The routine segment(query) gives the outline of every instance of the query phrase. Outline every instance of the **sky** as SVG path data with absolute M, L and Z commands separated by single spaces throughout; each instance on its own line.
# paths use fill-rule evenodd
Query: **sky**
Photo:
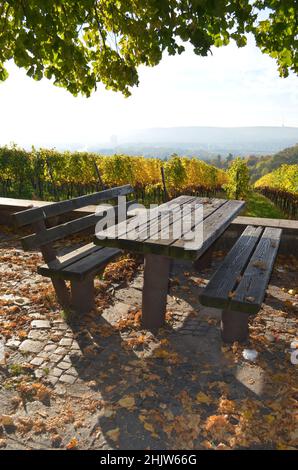
M 258 50 L 251 39 L 247 47 L 238 49 L 235 44 L 212 50 L 213 54 L 205 58 L 196 56 L 189 47 L 183 55 L 173 57 L 165 56 L 160 64 L 153 68 L 139 67 L 140 85 L 132 89 L 132 96 L 124 99 L 123 94 L 105 90 L 102 85 L 90 98 L 74 97 L 66 91 L 53 85 L 46 79 L 37 82 L 27 76 L 25 71 L 16 67 L 13 63 L 8 63 L 9 77 L 5 82 L 0 82 L 0 145 L 8 144 L 12 142 L 24 147 L 37 146 L 59 147 L 70 144 L 80 149 L 88 149 L 88 145 L 109 142 L 112 135 L 120 135 L 128 130 L 158 127 L 191 126 L 219 126 L 223 127 L 254 126 L 289 126 L 298 127 L 298 77 L 292 74 L 286 79 L 280 78 L 275 61 Z

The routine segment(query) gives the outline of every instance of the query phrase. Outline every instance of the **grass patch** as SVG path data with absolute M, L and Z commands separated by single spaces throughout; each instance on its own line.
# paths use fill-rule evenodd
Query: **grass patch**
M 73 310 L 69 309 L 65 309 L 61 311 L 60 312 L 61 317 L 67 324 L 67 322 L 71 322 L 76 316 L 76 314 Z
M 22 375 L 24 373 L 24 369 L 22 365 L 17 363 L 16 363 L 9 366 L 9 370 L 11 374 L 11 375 L 16 376 Z
M 241 215 L 253 217 L 272 218 L 283 219 L 287 218 L 285 214 L 268 199 L 264 196 L 256 192 L 252 192 L 248 197 L 246 201 L 246 205 L 244 211 Z

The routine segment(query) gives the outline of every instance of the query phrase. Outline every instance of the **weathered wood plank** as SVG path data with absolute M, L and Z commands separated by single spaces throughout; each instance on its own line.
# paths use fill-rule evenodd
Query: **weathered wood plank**
M 193 244 L 192 249 L 186 248 L 188 245 L 186 238 L 190 239 L 190 234 L 186 234 L 185 237 L 175 242 L 169 246 L 168 255 L 174 257 L 182 257 L 185 259 L 195 260 L 205 252 L 212 244 L 225 230 L 229 225 L 233 219 L 242 209 L 245 202 L 230 200 L 213 212 L 197 226 L 193 227 L 192 231 L 200 230 L 203 222 L 203 244 Z
M 155 208 L 150 210 L 150 216 L 147 211 L 143 214 L 141 213 L 129 220 L 126 220 L 120 223 L 115 227 L 111 227 L 106 230 L 96 232 L 96 237 L 100 236 L 105 237 L 101 240 L 97 238 L 95 240 L 95 244 L 100 244 L 109 240 L 109 246 L 112 246 L 112 243 L 118 243 L 118 240 L 127 239 L 130 233 L 134 231 L 135 227 L 137 226 L 139 231 L 140 231 L 147 227 L 149 216 L 152 223 L 160 217 L 160 209 L 165 209 L 172 206 L 177 204 L 181 205 L 189 201 L 195 199 L 190 196 L 180 196 L 174 199 L 159 206 Z M 116 238 L 115 235 L 115 229 L 116 227 Z
M 172 245 L 182 237 L 183 237 L 183 232 L 178 240 L 173 234 L 174 228 L 174 222 L 178 224 L 180 219 L 182 229 L 187 227 L 192 229 L 195 225 L 195 213 L 196 205 L 203 205 L 203 220 L 205 219 L 214 212 L 220 207 L 226 203 L 226 201 L 221 199 L 213 199 L 209 200 L 206 204 L 202 204 L 202 198 L 197 198 L 186 206 L 185 210 L 181 211 L 175 219 L 170 222 L 169 229 L 169 235 L 167 238 L 165 235 L 166 230 L 159 229 L 156 239 L 151 237 L 151 234 L 145 241 L 146 245 L 156 245 L 160 245 L 164 247 Z M 145 245 L 144 250 L 151 250 L 146 246 Z M 189 232 L 186 230 L 187 234 Z
M 95 239 L 93 243 L 105 246 L 112 246 L 130 250 L 141 253 L 150 253 L 175 258 L 195 260 L 208 249 L 211 244 L 223 233 L 237 213 L 242 209 L 244 202 L 240 201 L 230 201 L 222 200 L 224 203 L 217 209 L 210 214 L 211 220 L 208 216 L 204 221 L 204 242 L 201 248 L 189 250 L 185 249 L 185 240 L 181 239 L 175 242 L 171 245 L 165 245 L 158 243 L 147 244 L 142 241 L 138 242 L 128 240 L 117 237 L 112 238 L 107 238 L 100 240 Z M 111 231 L 111 236 L 113 237 L 113 233 Z
M 91 227 L 96 225 L 103 217 L 111 215 L 112 218 L 115 212 L 116 217 L 118 214 L 118 206 L 114 206 L 106 210 L 103 215 L 95 214 L 88 215 L 45 230 L 39 232 L 35 234 L 29 235 L 21 239 L 22 247 L 23 245 L 24 250 L 28 250 L 33 249 L 64 238 L 73 234 L 78 233 Z M 129 208 L 136 201 L 130 201 L 126 203 L 126 208 Z
M 97 246 L 92 243 L 90 243 L 59 257 L 54 260 L 48 263 L 38 267 L 38 274 L 49 276 L 50 274 L 54 274 L 59 271 L 80 260 L 103 249 L 103 247 Z
M 52 279 L 52 283 L 54 287 L 58 300 L 64 308 L 68 308 L 70 304 L 70 299 L 69 292 L 66 285 L 64 280 L 60 279 Z M 52 262 L 57 259 L 56 256 L 56 252 L 52 245 L 53 244 L 48 244 L 41 247 L 41 252 L 46 263 Z M 44 219 L 33 223 L 33 228 L 37 231 L 43 232 L 46 228 Z
M 35 207 L 43 207 L 46 205 L 55 204 L 52 202 L 48 201 L 30 200 L 15 198 L 10 198 L 0 197 L 0 209 L 5 208 L 5 209 L 18 211 L 21 209 L 29 209 Z
M 162 219 L 165 213 L 169 213 L 171 220 L 170 225 L 175 221 L 179 220 L 181 217 L 181 211 L 183 207 L 189 212 L 190 212 L 192 205 L 195 204 L 195 199 L 196 198 L 192 197 L 187 200 L 184 200 L 181 204 L 169 203 L 166 209 L 165 209 L 163 214 L 161 212 L 156 219 L 152 220 L 150 224 L 148 222 L 142 230 L 138 229 L 134 236 L 130 238 L 130 240 L 140 242 L 144 242 L 152 237 L 156 235 L 161 231 Z
M 121 255 L 121 250 L 114 248 L 109 248 L 97 247 L 97 250 L 90 250 L 89 254 L 83 257 L 78 258 L 72 262 L 66 261 L 62 269 L 56 269 L 47 264 L 38 267 L 38 271 L 41 275 L 49 277 L 53 279 L 63 279 L 70 280 L 74 279 L 78 280 L 83 279 L 88 275 L 93 273 L 100 272 L 103 267 L 110 261 Z
M 151 237 L 153 237 L 160 231 L 162 223 L 162 218 L 164 217 L 165 213 L 169 214 L 173 214 L 175 220 L 181 217 L 181 212 L 182 208 L 186 208 L 187 211 L 195 202 L 195 197 L 189 196 L 179 202 L 175 199 L 168 202 L 166 206 L 160 206 L 161 210 L 156 218 L 148 220 L 146 224 L 142 227 L 137 226 L 137 231 L 131 236 L 129 232 L 128 236 L 129 240 L 142 242 L 146 240 Z
M 228 343 L 232 343 L 237 342 L 242 343 L 247 341 L 249 334 L 248 322 L 249 318 L 249 314 L 247 313 L 235 311 L 228 309 L 223 309 L 222 313 L 221 326 L 221 335 L 223 342 Z
M 284 229 L 284 231 L 289 230 L 298 230 L 298 220 L 284 219 L 278 219 L 264 218 L 254 217 L 238 216 L 233 220 L 232 225 L 252 225 L 257 226 L 277 228 Z
M 95 308 L 95 295 L 94 280 L 93 276 L 88 276 L 83 280 L 74 280 L 76 279 L 71 280 L 71 304 L 76 313 L 81 314 L 87 313 L 91 311 L 91 310 Z
M 103 248 L 103 249 L 72 264 L 57 273 L 60 273 L 62 278 L 67 279 L 83 279 L 89 274 L 98 272 L 109 262 L 116 258 L 121 254 L 121 250 L 114 248 Z
M 170 268 L 171 263 L 169 258 L 161 256 L 157 256 L 150 254 L 146 254 L 144 262 L 144 281 L 142 301 L 142 327 L 155 332 L 164 325 L 165 318 Z
M 199 297 L 201 304 L 218 308 L 226 308 L 230 301 L 230 293 L 232 292 L 239 281 L 239 276 L 243 273 L 252 254 L 260 238 L 263 231 L 262 227 L 256 227 L 248 226 L 241 235 L 235 244 L 229 252 L 218 269 L 209 282 L 207 286 Z
M 126 230 L 126 223 L 119 224 L 117 227 L 121 227 L 120 233 L 115 237 L 113 227 L 110 231 L 104 232 L 113 238 L 106 238 L 102 240 L 95 240 L 95 244 L 101 244 L 104 246 L 115 246 L 141 253 L 150 253 L 168 256 L 169 247 L 168 245 L 173 242 L 173 239 L 163 240 L 159 244 L 159 240 L 153 243 L 149 243 L 148 230 L 148 216 L 144 215 L 140 215 L 135 218 L 135 225 L 138 229 L 137 233 L 132 235 L 130 230 Z M 182 207 L 187 207 L 188 212 L 190 212 L 189 207 L 193 206 L 196 204 L 203 204 L 205 216 L 206 217 L 228 201 L 220 199 L 212 199 L 210 204 L 210 198 L 198 198 L 194 197 L 180 196 L 180 197 L 162 205 L 155 209 L 153 209 L 154 215 L 151 219 L 150 229 L 151 235 L 157 233 L 161 230 L 160 225 L 161 216 L 159 212 L 159 208 L 166 209 L 178 205 L 177 211 L 178 217 Z M 178 256 L 179 257 L 184 253 L 182 249 Z
M 274 228 L 266 228 L 252 256 L 239 284 L 236 289 L 235 294 L 231 300 L 230 307 L 232 310 L 241 311 L 249 313 L 257 313 L 259 310 L 264 299 L 266 290 L 271 274 L 276 256 L 278 251 L 282 230 Z
M 17 213 L 13 216 L 15 224 L 19 227 L 30 224 L 36 221 L 70 212 L 88 205 L 97 204 L 101 202 L 109 200 L 121 195 L 131 194 L 133 192 L 133 188 L 129 185 L 125 185 L 123 186 L 117 187 L 75 198 L 47 205 L 41 208 L 34 208 L 22 211 Z

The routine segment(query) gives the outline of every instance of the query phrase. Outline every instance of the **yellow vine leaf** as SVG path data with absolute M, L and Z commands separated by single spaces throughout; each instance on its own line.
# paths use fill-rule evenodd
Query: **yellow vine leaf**
M 117 442 L 119 439 L 120 434 L 120 430 L 119 428 L 115 428 L 111 430 L 106 433 L 109 438 L 114 442 Z
M 211 404 L 213 400 L 207 395 L 203 392 L 199 392 L 196 396 L 196 401 L 200 403 L 203 403 L 209 405 Z
M 125 408 L 129 410 L 133 409 L 135 405 L 135 398 L 130 395 L 126 395 L 118 401 L 118 404 L 123 408 Z

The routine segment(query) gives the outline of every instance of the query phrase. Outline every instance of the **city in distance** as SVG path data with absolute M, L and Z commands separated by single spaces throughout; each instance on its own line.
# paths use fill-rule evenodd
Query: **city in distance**
M 258 155 L 272 154 L 298 143 L 298 127 L 269 127 L 262 127 L 186 127 L 156 128 L 137 130 L 124 132 L 113 135 L 108 143 L 87 145 L 84 150 L 99 152 L 104 154 L 123 153 L 134 155 L 143 155 L 149 157 L 156 157 L 165 158 L 174 153 L 189 156 L 198 156 L 204 159 L 220 154 L 224 156 L 230 153 L 234 155 L 246 156 L 251 154 Z

